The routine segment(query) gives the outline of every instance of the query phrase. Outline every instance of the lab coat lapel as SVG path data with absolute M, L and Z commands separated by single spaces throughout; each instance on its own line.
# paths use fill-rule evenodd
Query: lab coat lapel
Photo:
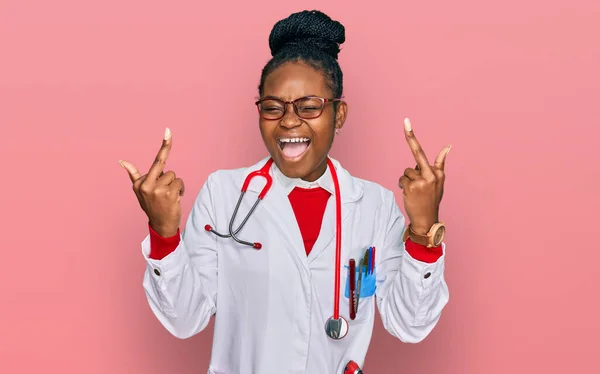
M 341 167 L 340 163 L 332 158 L 330 158 L 336 170 L 339 182 L 342 207 L 341 211 L 342 221 L 342 226 L 349 214 L 355 210 L 357 205 L 357 201 L 362 197 L 363 191 L 362 186 L 352 178 L 352 177 L 346 170 Z M 336 220 L 336 202 L 335 195 L 332 194 L 328 200 L 324 214 L 320 232 L 317 240 L 308 256 L 308 262 L 310 263 L 316 259 L 324 250 L 330 246 L 335 250 Z M 345 245 L 344 238 L 350 238 L 349 233 L 344 233 L 342 229 L 342 251 Z
M 281 237 L 285 238 L 286 243 L 282 243 L 282 246 L 293 253 L 308 273 L 309 270 L 307 258 L 301 233 L 295 215 L 288 197 L 285 192 L 282 186 L 274 181 L 272 194 L 269 199 L 265 198 L 264 202 L 265 204 L 264 208 L 270 212 L 270 218 L 269 222 L 279 228 Z
M 310 263 L 315 260 L 322 251 L 326 249 L 329 244 L 335 239 L 336 227 L 336 213 L 335 196 L 331 195 L 327 202 L 319 235 L 311 251 L 308 256 L 308 262 Z M 344 221 L 351 209 L 345 209 L 344 204 L 342 204 L 342 222 Z

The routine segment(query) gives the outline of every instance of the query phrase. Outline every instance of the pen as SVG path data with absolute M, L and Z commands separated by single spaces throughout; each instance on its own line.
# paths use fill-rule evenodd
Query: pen
M 357 298 L 356 302 L 355 315 L 356 313 L 357 315 L 360 298 L 361 290 L 362 279 L 363 269 L 363 263 L 364 259 L 362 257 L 359 262 L 359 273 L 357 285 Z
M 371 270 L 371 274 L 373 274 L 374 273 L 375 261 L 376 248 L 374 247 L 372 247 L 372 257 Z
M 356 293 L 355 295 L 356 287 L 356 281 L 355 274 L 356 276 L 355 260 L 350 258 L 349 263 L 349 287 L 350 287 L 349 291 L 350 295 L 349 310 L 350 320 L 354 320 L 356 316 L 355 310 L 356 304 Z
M 373 247 L 369 247 L 368 254 L 369 252 L 369 262 L 367 264 L 367 274 L 371 274 L 371 261 L 373 261 L 373 252 L 371 252 L 371 248 Z

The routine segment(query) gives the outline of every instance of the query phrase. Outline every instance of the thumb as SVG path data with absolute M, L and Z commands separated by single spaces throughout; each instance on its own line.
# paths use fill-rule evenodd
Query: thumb
M 118 160 L 119 164 L 126 170 L 132 182 L 133 183 L 138 180 L 141 176 L 140 172 L 138 170 L 134 165 L 127 161 L 123 160 Z

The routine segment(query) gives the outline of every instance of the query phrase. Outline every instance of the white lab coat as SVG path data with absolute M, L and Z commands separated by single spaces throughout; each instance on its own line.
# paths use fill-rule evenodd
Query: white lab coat
M 443 274 L 445 255 L 431 265 L 410 258 L 402 240 L 405 221 L 392 192 L 375 183 L 353 177 L 334 160 L 340 186 L 342 205 L 342 241 L 340 293 L 340 313 L 349 323 L 349 331 L 345 338 L 335 341 L 326 336 L 324 324 L 333 313 L 335 246 L 335 197 L 331 196 L 328 200 L 319 237 L 308 257 L 287 193 L 286 180 L 273 163 L 271 170 L 273 186 L 239 234 L 239 238 L 252 242 L 262 242 L 261 251 L 237 243 L 232 239 L 222 239 L 204 229 L 208 223 L 219 232 L 227 233 L 229 222 L 245 178 L 250 172 L 262 168 L 268 157 L 250 167 L 233 170 L 220 170 L 210 174 L 197 197 L 182 234 L 182 239 L 176 250 L 161 260 L 149 259 L 149 235 L 142 241 L 142 252 L 147 263 L 143 284 L 151 310 L 168 331 L 178 338 L 187 338 L 203 330 L 215 314 L 215 325 L 209 374 L 244 374 L 321 373 L 342 374 L 346 362 L 353 360 L 362 366 L 371 338 L 375 315 L 375 302 L 386 331 L 404 342 L 416 343 L 425 338 L 436 325 L 450 296 Z M 350 320 L 348 300 L 345 293 L 348 259 L 355 258 L 356 264 L 369 246 L 376 246 L 375 296 L 361 296 L 356 320 Z M 241 205 L 234 227 L 244 218 L 265 183 L 263 177 L 253 179 Z M 323 185 L 333 191 L 331 175 L 328 169 Z

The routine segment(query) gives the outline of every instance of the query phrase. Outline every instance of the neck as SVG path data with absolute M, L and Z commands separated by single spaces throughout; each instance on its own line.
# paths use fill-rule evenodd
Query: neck
M 317 168 L 307 175 L 301 179 L 308 182 L 313 182 L 320 178 L 325 172 L 327 170 L 328 162 L 328 157 L 325 157 L 325 158 L 322 162 Z

